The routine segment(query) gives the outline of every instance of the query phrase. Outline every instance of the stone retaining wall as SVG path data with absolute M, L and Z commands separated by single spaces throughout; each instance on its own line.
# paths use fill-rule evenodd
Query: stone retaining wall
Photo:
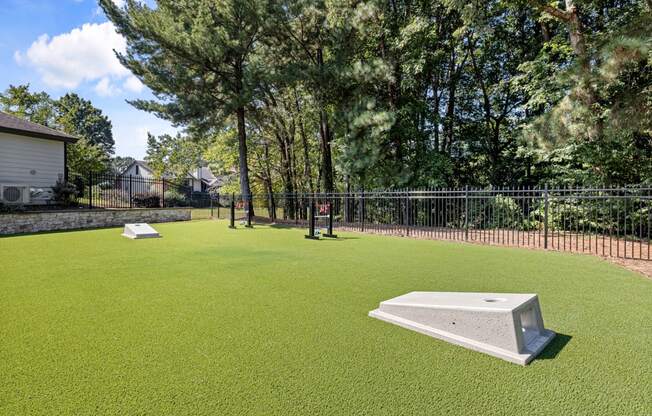
M 0 235 L 7 235 L 51 231 L 85 229 L 122 226 L 126 223 L 137 223 L 141 222 L 154 223 L 181 221 L 187 221 L 191 219 L 191 211 L 187 209 L 130 209 L 128 210 L 86 210 L 18 213 L 8 214 L 0 214 Z

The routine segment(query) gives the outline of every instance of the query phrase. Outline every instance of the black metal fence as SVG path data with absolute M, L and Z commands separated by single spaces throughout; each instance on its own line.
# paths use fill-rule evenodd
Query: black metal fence
M 652 222 L 652 187 L 593 188 L 442 189 L 359 192 L 311 195 L 307 194 L 284 195 L 220 196 L 220 205 L 226 208 L 234 198 L 237 218 L 245 220 L 249 200 L 251 198 L 256 221 L 273 221 L 306 226 L 310 203 L 315 201 L 318 224 L 327 221 L 329 210 L 333 210 L 335 225 L 342 229 L 434 239 L 458 240 L 488 244 L 527 247 L 595 254 L 605 256 L 646 260 L 652 260 L 650 241 Z M 227 218 L 230 212 L 222 207 L 220 217 Z
M 76 191 L 74 206 L 92 209 L 143 208 L 184 207 L 201 208 L 211 208 L 218 197 L 208 192 L 195 191 L 192 186 L 167 179 L 158 179 L 127 175 L 97 174 L 91 174 L 83 176 L 74 176 L 70 178 L 70 182 L 75 185 Z
M 71 177 L 76 189 L 75 206 L 92 209 L 180 207 L 200 208 L 206 218 L 229 218 L 231 201 L 234 205 L 236 221 L 246 222 L 250 205 L 253 209 L 253 220 L 260 222 L 274 222 L 306 226 L 310 204 L 315 203 L 317 224 L 324 227 L 332 210 L 336 229 L 433 239 L 458 240 L 488 244 L 527 247 L 586 253 L 622 258 L 652 260 L 651 240 L 652 228 L 652 187 L 550 188 L 431 189 L 378 191 L 323 194 L 258 194 L 243 196 L 194 191 L 192 186 L 170 180 L 104 174 Z

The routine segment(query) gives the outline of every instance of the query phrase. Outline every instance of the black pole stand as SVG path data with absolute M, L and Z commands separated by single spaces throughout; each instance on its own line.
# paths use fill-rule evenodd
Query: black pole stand
M 229 228 L 234 229 L 236 228 L 235 223 L 235 208 L 234 197 L 232 197 L 230 207 L 230 223 Z
M 331 202 L 329 202 L 328 205 L 329 214 L 328 223 L 328 229 L 327 233 L 323 234 L 324 237 L 331 238 L 337 238 L 337 235 L 333 234 L 333 206 Z
M 310 217 L 309 220 L 309 234 L 304 236 L 307 239 L 320 240 L 319 236 L 315 235 L 315 204 L 314 199 L 311 199 L 310 207 L 309 212 Z
M 247 223 L 245 227 L 249 228 L 253 228 L 252 223 L 253 204 L 251 194 L 249 197 L 248 204 L 247 219 Z

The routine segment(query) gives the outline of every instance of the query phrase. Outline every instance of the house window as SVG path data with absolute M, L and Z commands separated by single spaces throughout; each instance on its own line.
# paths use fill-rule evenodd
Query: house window
M 136 165 L 135 173 L 136 175 L 140 175 L 139 167 L 140 166 Z

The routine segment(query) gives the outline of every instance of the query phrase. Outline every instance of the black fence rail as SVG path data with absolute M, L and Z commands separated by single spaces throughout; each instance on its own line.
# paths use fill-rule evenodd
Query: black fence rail
M 222 195 L 219 204 L 225 208 L 233 199 L 236 209 L 236 217 L 243 222 L 246 218 L 250 199 L 255 220 L 279 222 L 305 226 L 308 220 L 309 205 L 314 201 L 316 209 L 317 224 L 325 224 L 332 209 L 336 227 L 350 230 L 433 239 L 456 240 L 498 245 L 527 247 L 595 254 L 605 256 L 646 260 L 652 260 L 650 241 L 652 225 L 652 187 L 632 187 L 614 188 L 592 188 L 444 189 L 382 191 L 323 194 L 284 194 L 240 196 L 236 195 Z M 223 208 L 221 218 L 227 218 L 230 212 Z
M 138 176 L 102 174 L 92 174 L 83 176 L 72 176 L 69 181 L 76 187 L 76 206 L 92 209 L 146 208 L 183 207 L 202 208 L 211 208 L 217 199 L 216 195 L 206 192 L 197 192 L 190 186 L 165 179 L 146 178 Z

